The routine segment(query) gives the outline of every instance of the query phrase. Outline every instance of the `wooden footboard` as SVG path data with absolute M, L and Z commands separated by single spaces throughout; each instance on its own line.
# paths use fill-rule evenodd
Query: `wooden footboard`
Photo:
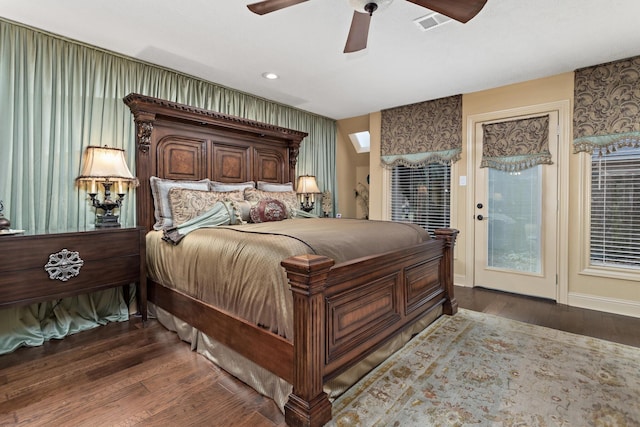
M 357 363 L 423 315 L 441 305 L 445 314 L 454 314 L 457 310 L 457 303 L 453 295 L 453 249 L 458 230 L 442 229 L 436 232 L 437 239 L 403 250 L 366 258 L 334 266 L 333 260 L 322 256 L 308 255 L 293 257 L 283 261 L 294 297 L 294 349 L 293 392 L 285 407 L 285 419 L 289 426 L 322 426 L 331 419 L 331 405 L 322 387 L 325 382 Z

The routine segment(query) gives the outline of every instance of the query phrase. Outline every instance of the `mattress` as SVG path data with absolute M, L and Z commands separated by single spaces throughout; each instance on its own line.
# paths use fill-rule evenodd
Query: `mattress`
M 150 232 L 147 237 L 147 263 L 149 275 L 155 282 L 178 290 L 188 295 L 228 311 L 286 338 L 293 337 L 293 303 L 284 268 L 279 264 L 283 260 L 294 255 L 311 254 L 323 255 L 334 259 L 338 263 L 412 246 L 431 238 L 426 231 L 415 224 L 380 221 L 320 218 L 303 218 L 273 222 L 204 228 L 193 231 L 176 246 L 162 241 L 162 232 Z

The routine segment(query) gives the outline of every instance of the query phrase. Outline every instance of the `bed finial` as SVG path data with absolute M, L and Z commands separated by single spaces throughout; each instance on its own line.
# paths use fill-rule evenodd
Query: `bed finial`
M 135 120 L 138 128 L 137 133 L 137 140 L 138 148 L 141 153 L 148 153 L 150 148 L 151 139 L 151 135 L 153 130 L 153 121 L 145 121 Z

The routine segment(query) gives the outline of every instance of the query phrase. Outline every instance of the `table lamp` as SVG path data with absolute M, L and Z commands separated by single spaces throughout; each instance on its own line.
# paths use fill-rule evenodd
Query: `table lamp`
M 296 191 L 300 200 L 300 209 L 306 212 L 309 212 L 314 209 L 315 194 L 320 194 L 321 192 L 318 187 L 317 182 L 315 176 L 305 175 L 301 175 L 298 180 Z
M 125 196 L 126 188 L 131 185 L 137 186 L 137 180 L 130 171 L 126 163 L 123 149 L 111 147 L 88 146 L 84 154 L 82 172 L 75 180 L 86 183 L 93 207 L 105 211 L 102 215 L 97 214 L 95 228 L 120 227 L 118 215 L 114 215 L 113 210 L 121 207 Z M 97 197 L 97 186 L 100 182 L 104 188 L 104 200 L 100 201 Z M 117 195 L 116 200 L 112 199 L 111 192 L 112 185 Z

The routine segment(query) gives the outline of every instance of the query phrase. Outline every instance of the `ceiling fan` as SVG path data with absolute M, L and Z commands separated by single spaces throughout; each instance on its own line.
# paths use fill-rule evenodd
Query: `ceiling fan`
M 390 4 L 393 0 L 349 0 L 351 6 L 355 9 L 344 52 L 349 53 L 358 51 L 366 48 L 370 22 L 373 12 L 380 10 Z M 407 1 L 439 13 L 460 22 L 465 23 L 477 15 L 484 6 L 488 0 L 407 0 Z M 308 0 L 264 0 L 246 6 L 254 13 L 262 15 L 307 1 Z

